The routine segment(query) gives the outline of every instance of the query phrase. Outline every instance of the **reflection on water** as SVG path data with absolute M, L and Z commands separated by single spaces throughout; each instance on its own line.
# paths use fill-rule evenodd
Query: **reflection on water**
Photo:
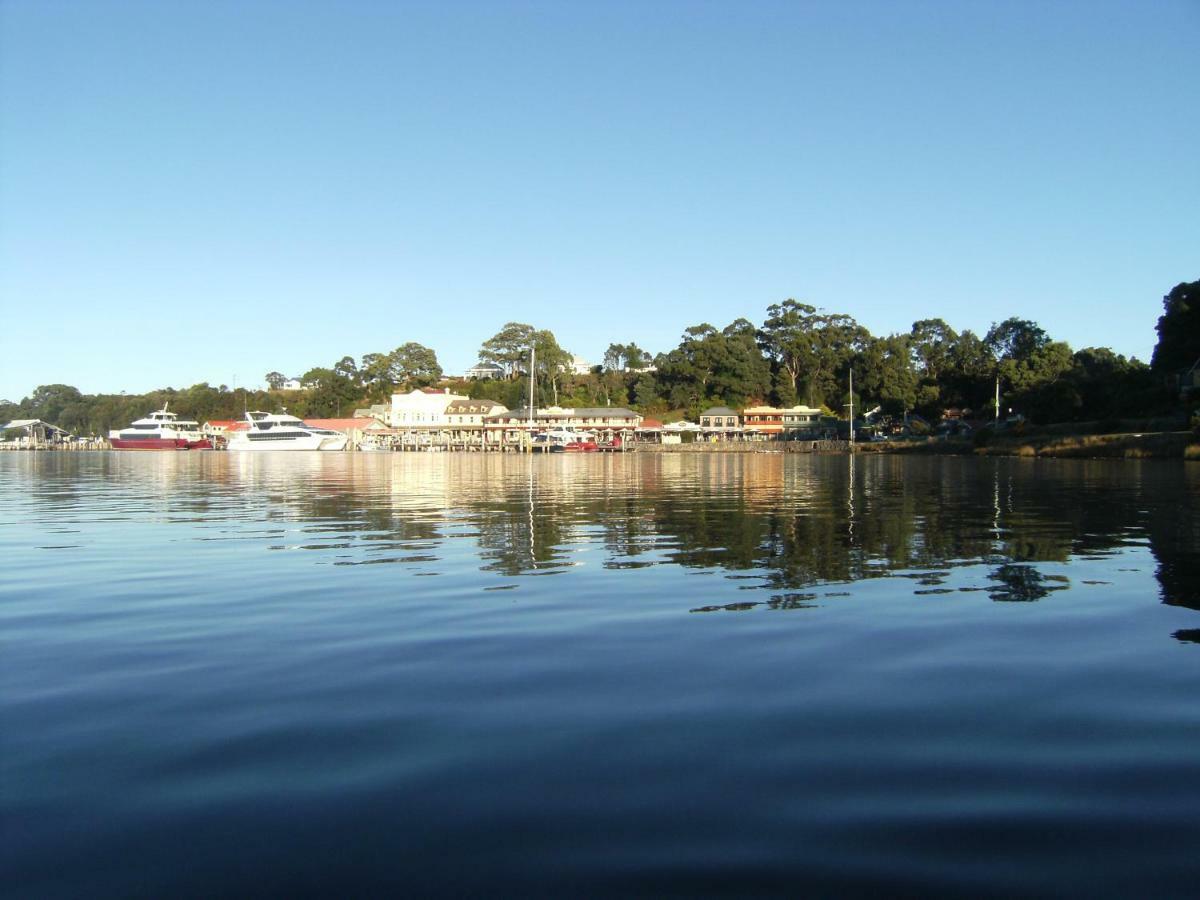
M 0 456 L 0 636 L 0 761 L 8 862 L 33 895 L 343 891 L 607 893 L 1182 893 L 1196 873 L 1200 659 L 1200 466 L 1159 463 L 704 454 L 538 457 L 430 454 L 45 454 Z
M 1200 487 L 1196 467 L 1085 463 L 736 455 L 654 455 L 590 458 L 438 455 L 251 457 L 237 454 L 109 456 L 8 456 L 10 486 L 24 496 L 9 510 L 47 534 L 71 533 L 71 521 L 190 523 L 205 531 L 197 540 L 284 538 L 269 549 L 322 551 L 321 563 L 426 565 L 449 543 L 467 541 L 484 570 L 511 576 L 566 573 L 577 562 L 581 545 L 604 548 L 601 564 L 610 571 L 667 565 L 753 575 L 758 588 L 779 591 L 983 563 L 991 566 L 983 586 L 995 600 L 1037 600 L 1068 585 L 1062 576 L 1043 573 L 1036 564 L 1117 556 L 1125 547 L 1150 546 L 1164 603 L 1200 609 L 1200 529 L 1193 505 Z M 919 584 L 940 584 L 948 572 L 917 573 Z

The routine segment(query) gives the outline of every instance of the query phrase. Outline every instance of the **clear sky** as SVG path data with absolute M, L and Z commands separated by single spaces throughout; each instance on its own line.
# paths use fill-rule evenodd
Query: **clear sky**
M 1010 315 L 1032 319 L 1072 347 L 1103 346 L 1148 360 L 1163 295 L 1178 282 L 1200 279 L 1200 2 L 696 2 L 403 2 L 0 0 L 0 397 L 18 401 L 40 383 L 65 382 L 91 393 L 208 383 L 243 386 L 415 341 L 433 347 L 447 373 L 471 366 L 480 344 L 510 319 L 553 330 L 564 347 L 597 363 L 611 341 L 667 351 L 693 323 L 762 322 L 767 305 L 791 297 L 852 316 L 880 336 L 933 316 L 979 333 Z

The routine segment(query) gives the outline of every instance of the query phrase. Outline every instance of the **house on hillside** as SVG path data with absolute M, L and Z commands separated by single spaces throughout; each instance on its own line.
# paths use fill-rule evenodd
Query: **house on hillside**
M 504 376 L 504 371 L 503 367 L 497 364 L 489 362 L 480 362 L 468 369 L 465 374 L 466 379 L 479 380 L 490 380 L 499 379 Z

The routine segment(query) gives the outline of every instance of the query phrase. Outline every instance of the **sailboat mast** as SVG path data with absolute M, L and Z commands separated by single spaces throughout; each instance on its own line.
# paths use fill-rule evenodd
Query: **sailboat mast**
M 530 381 L 529 392 L 528 431 L 529 448 L 532 453 L 533 446 L 534 424 L 535 382 L 535 348 L 531 345 L 530 350 L 529 381 Z
M 854 442 L 854 404 L 853 381 L 853 369 L 849 370 L 849 390 L 850 394 L 849 401 L 849 441 L 852 446 Z

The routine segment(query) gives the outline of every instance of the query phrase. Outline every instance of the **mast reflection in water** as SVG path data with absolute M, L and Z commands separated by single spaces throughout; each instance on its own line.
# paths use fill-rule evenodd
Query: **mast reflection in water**
M 158 455 L 16 453 L 1 456 L 0 741 L 5 881 L 22 896 L 289 893 L 542 894 L 1192 894 L 1200 816 L 1200 469 L 1184 464 L 715 454 L 532 457 L 434 454 Z

